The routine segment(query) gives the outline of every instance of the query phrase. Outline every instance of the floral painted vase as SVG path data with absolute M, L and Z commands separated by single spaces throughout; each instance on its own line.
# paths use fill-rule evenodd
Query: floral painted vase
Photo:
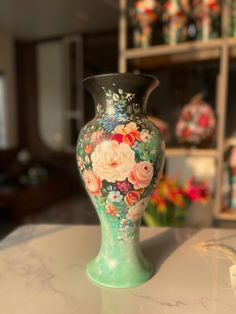
M 167 44 L 175 45 L 175 44 L 186 41 L 188 36 L 188 26 L 187 28 L 188 20 L 188 14 L 187 14 L 190 10 L 190 4 L 188 0 L 186 1 L 172 0 L 164 1 L 163 8 L 163 13 L 162 17 L 163 27 L 164 42 Z
M 130 12 L 130 16 L 131 16 L 134 27 L 134 46 L 137 47 L 146 48 L 152 45 L 152 40 L 153 26 L 156 21 L 157 21 L 159 12 L 160 10 L 160 4 L 155 0 L 138 0 L 133 3 L 132 9 L 131 7 Z
M 197 31 L 197 39 L 201 40 L 206 41 L 213 38 L 218 38 L 220 34 L 220 16 L 221 12 L 220 1 L 218 0 L 193 0 L 193 16 L 195 20 Z
M 139 244 L 139 227 L 145 209 L 149 201 L 150 196 L 162 169 L 164 158 L 164 144 L 160 132 L 145 116 L 145 110 L 147 98 L 150 93 L 158 84 L 157 79 L 151 76 L 127 73 L 123 74 L 112 74 L 90 77 L 84 80 L 84 85 L 93 96 L 96 106 L 96 117 L 84 127 L 80 133 L 77 148 L 77 154 L 78 166 L 87 191 L 95 207 L 101 223 L 102 241 L 99 253 L 87 266 L 87 274 L 90 279 L 101 285 L 116 288 L 124 288 L 136 286 L 143 283 L 151 277 L 153 272 L 152 266 L 142 254 Z

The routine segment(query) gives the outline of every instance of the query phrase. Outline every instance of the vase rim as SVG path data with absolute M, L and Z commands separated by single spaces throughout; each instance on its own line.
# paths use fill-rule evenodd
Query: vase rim
M 141 77 L 149 79 L 152 79 L 155 84 L 156 87 L 160 84 L 159 79 L 153 75 L 140 73 L 141 74 L 129 72 L 121 73 L 115 72 L 113 73 L 102 74 L 89 76 L 83 79 L 83 83 L 84 83 L 91 80 L 101 78 L 112 77 L 116 76 L 115 77 L 121 76 L 126 77 Z

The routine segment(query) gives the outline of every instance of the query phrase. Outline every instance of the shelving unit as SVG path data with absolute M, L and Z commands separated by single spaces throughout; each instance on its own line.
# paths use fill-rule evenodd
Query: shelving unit
M 165 154 L 166 152 L 166 157 L 176 157 L 180 156 L 193 157 L 217 157 L 217 150 L 215 149 L 205 149 L 187 148 L 167 148 Z
M 221 208 L 222 198 L 221 194 L 222 186 L 222 172 L 225 131 L 225 120 L 227 103 L 228 85 L 228 78 L 230 57 L 236 57 L 236 38 L 227 38 L 228 20 L 228 8 L 225 1 L 222 8 L 222 38 L 214 39 L 207 41 L 201 41 L 187 42 L 174 45 L 158 45 L 147 48 L 127 48 L 127 42 L 128 16 L 127 12 L 128 0 L 119 0 L 120 13 L 119 26 L 119 72 L 123 73 L 127 71 L 128 64 L 133 64 L 137 68 L 141 70 L 160 67 L 164 64 L 195 62 L 205 60 L 219 60 L 219 70 L 217 78 L 216 95 L 216 112 L 218 124 L 216 130 L 216 149 L 196 149 L 174 148 L 168 148 L 166 151 L 166 157 L 183 156 L 190 157 L 210 157 L 214 158 L 216 171 L 215 190 L 213 204 L 213 212 L 215 219 L 224 220 L 236 220 L 236 214 L 221 212 Z

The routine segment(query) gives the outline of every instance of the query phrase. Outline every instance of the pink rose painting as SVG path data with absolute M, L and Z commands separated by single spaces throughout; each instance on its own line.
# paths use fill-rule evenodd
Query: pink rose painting
M 97 175 L 96 173 L 91 170 L 85 170 L 83 174 L 84 180 L 85 181 L 85 185 L 87 189 L 92 196 L 96 196 L 99 197 L 101 196 L 101 192 L 102 184 L 101 180 Z
M 135 190 L 147 187 L 150 183 L 152 179 L 153 175 L 153 165 L 148 161 L 142 161 L 134 165 L 133 170 L 129 173 L 128 180 L 134 185 Z

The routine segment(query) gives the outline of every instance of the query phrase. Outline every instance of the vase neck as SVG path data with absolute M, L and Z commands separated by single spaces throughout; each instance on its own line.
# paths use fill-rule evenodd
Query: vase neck
M 144 75 L 140 75 L 129 73 L 120 74 L 110 74 L 91 77 L 84 80 L 84 85 L 92 95 L 95 102 L 98 115 L 102 113 L 109 115 L 113 115 L 118 112 L 122 113 L 135 114 L 141 114 L 145 113 L 146 109 L 146 105 L 148 97 L 151 92 L 158 84 L 158 80 L 152 76 Z
M 119 88 L 116 91 L 115 88 L 106 90 L 105 87 L 103 89 L 105 97 L 95 97 L 96 105 L 96 115 L 100 115 L 103 114 L 111 116 L 118 114 L 126 114 L 133 115 L 144 114 L 146 110 L 146 106 L 145 99 L 138 97 L 133 93 L 124 91 L 123 89 Z

